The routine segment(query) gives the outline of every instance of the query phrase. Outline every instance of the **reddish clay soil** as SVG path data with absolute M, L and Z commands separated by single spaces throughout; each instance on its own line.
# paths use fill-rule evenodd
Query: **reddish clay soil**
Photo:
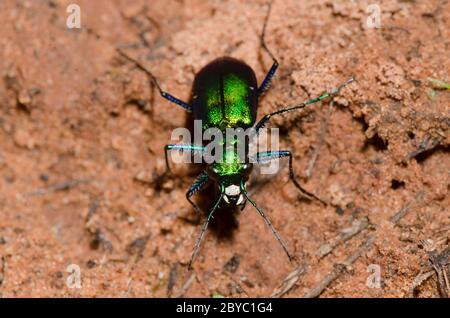
M 191 273 L 186 269 L 200 226 L 185 221 L 195 215 L 184 194 L 199 170 L 191 165 L 176 165 L 171 176 L 161 179 L 164 169 L 164 145 L 170 142 L 171 131 L 190 122 L 186 112 L 161 98 L 143 73 L 115 52 L 118 45 L 155 73 L 164 89 L 187 101 L 195 73 L 211 60 L 226 55 L 242 59 L 254 69 L 260 82 L 272 63 L 260 48 L 258 38 L 266 10 L 265 1 L 138 1 L 80 0 L 82 29 L 66 29 L 68 0 L 1 0 L 0 5 L 0 213 L 0 297 L 104 297 L 156 297 L 267 296 L 300 297 L 310 294 L 333 269 L 337 277 L 316 293 L 323 297 L 410 297 L 415 276 L 427 270 L 430 246 L 438 252 L 447 249 L 450 239 L 449 187 L 450 183 L 450 91 L 433 87 L 428 78 L 450 82 L 450 1 L 380 0 L 381 29 L 366 28 L 367 6 L 375 1 L 288 0 L 275 1 L 267 30 L 267 43 L 281 62 L 277 75 L 258 109 L 258 117 L 280 107 L 301 102 L 328 90 L 354 75 L 358 80 L 336 96 L 331 107 L 328 100 L 304 110 L 274 119 L 270 125 L 281 127 L 281 146 L 295 153 L 294 171 L 305 188 L 331 203 L 327 206 L 302 199 L 288 179 L 287 166 L 267 183 L 256 177 L 249 186 L 255 201 L 264 209 L 296 258 L 291 264 L 257 212 L 249 205 L 235 217 L 219 217 L 207 234 Z M 440 297 L 435 273 L 416 288 L 415 297 Z M 77 264 L 81 270 L 81 289 L 67 287 L 68 265 Z M 366 283 L 378 267 L 381 275 L 379 288 Z M 202 194 L 198 202 L 207 202 L 208 193 Z

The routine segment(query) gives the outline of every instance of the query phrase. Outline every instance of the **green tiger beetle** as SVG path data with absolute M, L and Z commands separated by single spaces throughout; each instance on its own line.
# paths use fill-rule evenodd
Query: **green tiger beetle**
M 277 60 L 265 43 L 266 28 L 272 5 L 272 0 L 268 5 L 268 10 L 266 14 L 260 39 L 260 44 L 263 50 L 269 55 L 273 62 L 262 83 L 258 86 L 255 73 L 252 68 L 244 62 L 231 57 L 222 57 L 214 60 L 205 66 L 196 74 L 193 85 L 191 102 L 187 103 L 162 90 L 155 76 L 141 63 L 118 49 L 119 53 L 147 75 L 159 91 L 161 96 L 171 102 L 183 108 L 194 115 L 194 119 L 202 121 L 202 129 L 214 127 L 224 132 L 228 128 L 241 128 L 245 129 L 253 127 L 257 134 L 272 117 L 288 112 L 300 109 L 335 95 L 345 86 L 354 81 L 353 77 L 339 86 L 320 96 L 299 104 L 277 110 L 264 116 L 256 123 L 258 101 L 267 90 L 279 64 Z M 208 164 L 206 168 L 196 179 L 186 194 L 186 198 L 200 217 L 201 210 L 192 199 L 192 196 L 212 182 L 216 185 L 217 198 L 204 223 L 195 244 L 189 264 L 190 269 L 199 249 L 204 234 L 215 212 L 223 201 L 229 207 L 243 207 L 247 200 L 260 214 L 286 253 L 291 262 L 292 258 L 287 247 L 265 214 L 249 196 L 246 185 L 253 167 L 252 162 L 259 164 L 287 157 L 289 158 L 289 178 L 302 195 L 310 199 L 315 199 L 326 205 L 325 202 L 303 188 L 295 178 L 292 165 L 293 161 L 292 153 L 287 150 L 268 151 L 255 153 L 250 159 L 247 152 L 246 161 L 239 160 L 236 152 L 227 148 L 223 152 L 224 160 Z M 172 150 L 186 151 L 192 154 L 196 152 L 204 152 L 206 146 L 191 144 L 167 144 L 165 148 L 166 166 L 169 171 L 168 158 L 168 152 Z

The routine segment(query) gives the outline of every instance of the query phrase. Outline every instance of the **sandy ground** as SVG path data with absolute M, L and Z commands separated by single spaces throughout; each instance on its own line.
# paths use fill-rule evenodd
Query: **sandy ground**
M 189 99 L 194 74 L 215 57 L 228 55 L 247 61 L 261 81 L 272 63 L 259 47 L 259 35 L 266 10 L 265 1 L 132 1 L 80 0 L 82 29 L 66 28 L 67 6 L 72 0 L 1 0 L 0 5 L 0 223 L 0 297 L 84 297 L 267 296 L 300 297 L 316 293 L 323 297 L 409 297 L 416 276 L 427 269 L 430 249 L 438 253 L 449 247 L 450 233 L 449 189 L 450 185 L 450 91 L 433 88 L 428 77 L 450 82 L 450 2 L 435 0 L 419 1 L 378 1 L 381 12 L 381 29 L 366 28 L 367 6 L 375 1 L 275 1 L 268 26 L 267 42 L 281 63 L 268 95 L 259 104 L 258 117 L 285 105 L 307 100 L 355 75 L 358 81 L 342 91 L 330 107 L 328 102 L 316 104 L 310 109 L 278 118 L 270 124 L 281 126 L 281 145 L 295 154 L 294 170 L 305 188 L 332 203 L 326 207 L 314 201 L 302 200 L 288 179 L 287 167 L 266 184 L 257 179 L 253 181 L 254 199 L 264 209 L 296 258 L 291 264 L 257 212 L 249 206 L 237 216 L 219 218 L 208 233 L 191 273 L 186 268 L 200 226 L 184 221 L 195 214 L 183 195 L 199 170 L 189 165 L 176 165 L 173 175 L 160 182 L 164 167 L 163 146 L 169 142 L 173 128 L 186 126 L 190 119 L 183 110 L 162 99 L 139 70 L 119 56 L 114 48 L 120 44 L 128 54 L 140 60 L 159 77 L 160 85 L 181 99 Z M 435 273 L 414 292 L 417 297 L 440 297 Z M 81 270 L 81 288 L 74 288 L 74 268 Z M 321 281 L 334 271 L 335 279 L 320 288 Z M 379 269 L 380 280 L 372 279 Z M 207 193 L 198 199 L 207 202 Z

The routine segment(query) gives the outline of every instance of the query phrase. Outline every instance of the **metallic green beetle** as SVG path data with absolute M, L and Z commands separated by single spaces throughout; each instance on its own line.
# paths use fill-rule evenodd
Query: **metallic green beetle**
M 223 132 L 228 128 L 239 128 L 246 129 L 254 126 L 256 135 L 269 119 L 276 115 L 299 109 L 337 94 L 343 87 L 352 82 L 353 78 L 319 97 L 310 100 L 266 115 L 256 122 L 258 101 L 268 88 L 271 80 L 278 67 L 278 62 L 265 43 L 265 32 L 272 4 L 270 1 L 260 38 L 262 48 L 273 59 L 273 64 L 259 87 L 255 75 L 251 67 L 239 60 L 229 57 L 219 58 L 209 63 L 196 74 L 193 86 L 191 103 L 185 102 L 162 90 L 153 74 L 140 63 L 119 50 L 120 53 L 148 75 L 158 89 L 162 97 L 184 108 L 193 114 L 195 119 L 202 120 L 202 129 L 215 128 Z M 265 214 L 248 195 L 246 188 L 246 183 L 252 170 L 252 162 L 263 163 L 285 157 L 289 157 L 289 167 L 290 179 L 301 193 L 308 198 L 313 198 L 325 203 L 313 194 L 303 189 L 294 176 L 292 165 L 292 155 L 290 151 L 284 150 L 260 152 L 253 155 L 250 159 L 247 152 L 244 161 L 238 154 L 235 147 L 229 148 L 224 145 L 223 160 L 209 164 L 186 193 L 186 198 L 192 205 L 197 213 L 201 216 L 201 210 L 192 200 L 192 196 L 211 182 L 215 183 L 218 195 L 213 206 L 210 210 L 196 242 L 189 265 L 189 269 L 198 252 L 203 236 L 214 213 L 222 202 L 231 206 L 243 206 L 247 200 L 256 208 L 291 260 L 291 256 L 285 244 L 278 234 Z M 168 151 L 173 150 L 187 151 L 192 153 L 205 151 L 205 145 L 170 144 L 165 146 L 166 154 L 166 163 L 168 168 Z

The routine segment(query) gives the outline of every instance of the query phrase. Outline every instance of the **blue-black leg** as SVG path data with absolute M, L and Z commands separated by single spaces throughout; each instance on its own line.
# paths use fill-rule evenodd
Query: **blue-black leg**
M 265 115 L 255 126 L 256 132 L 258 132 L 266 123 L 271 117 L 288 112 L 299 109 L 301 109 L 311 104 L 318 102 L 335 95 L 344 87 L 354 81 L 354 78 L 350 78 L 350 79 L 340 85 L 336 88 L 334 88 L 328 92 L 320 96 L 307 101 L 300 104 L 285 108 L 279 110 L 269 114 Z
M 260 152 L 253 156 L 251 162 L 263 163 L 279 159 L 286 157 L 289 157 L 289 173 L 290 179 L 298 190 L 300 191 L 302 195 L 310 200 L 315 199 L 322 203 L 322 204 L 327 205 L 327 203 L 312 193 L 304 189 L 298 182 L 295 177 L 293 169 L 293 157 L 291 152 L 286 150 L 279 151 L 272 151 Z
M 192 155 L 193 154 L 197 152 L 203 152 L 205 149 L 205 147 L 200 145 L 194 145 L 172 144 L 169 144 L 165 145 L 165 153 L 166 171 L 170 171 L 168 156 L 169 151 L 173 150 L 186 151 L 190 151 Z
M 189 262 L 188 268 L 189 270 L 192 268 L 192 264 L 197 254 L 205 232 L 207 230 L 209 223 L 213 217 L 214 212 L 216 211 L 219 205 L 223 198 L 224 192 L 224 188 L 225 187 L 221 186 L 220 191 L 220 195 L 218 199 L 211 210 L 210 211 L 206 220 L 203 225 L 199 235 L 196 241 L 191 258 Z
M 258 89 L 258 96 L 260 96 L 264 94 L 268 89 L 270 85 L 271 80 L 273 77 L 277 69 L 279 64 L 277 60 L 273 54 L 268 48 L 265 42 L 265 37 L 266 29 L 271 10 L 272 5 L 273 1 L 270 1 L 268 5 L 268 11 L 265 18 L 263 26 L 263 29 L 260 37 L 261 43 L 261 47 L 266 51 L 273 61 L 273 63 L 269 71 L 266 75 L 263 81 Z
M 280 244 L 287 255 L 290 261 L 292 261 L 292 259 L 291 255 L 288 250 L 286 245 L 278 233 L 275 229 L 270 221 L 265 214 L 256 204 L 248 195 L 246 191 L 245 186 L 243 182 L 242 181 L 240 187 L 242 192 L 246 198 L 260 214 L 263 218 L 266 223 L 277 240 Z
M 186 198 L 193 207 L 196 213 L 196 216 L 199 218 L 202 214 L 200 209 L 195 202 L 191 200 L 191 197 L 199 191 L 210 181 L 209 178 L 208 173 L 204 170 L 197 178 L 186 193 Z
M 160 95 L 171 102 L 180 106 L 187 110 L 187 111 L 192 112 L 192 107 L 187 103 L 181 100 L 162 90 L 156 78 L 142 63 L 123 52 L 121 49 L 117 48 L 118 53 L 125 58 L 131 62 L 148 76 L 151 82 L 156 86 L 159 91 Z

